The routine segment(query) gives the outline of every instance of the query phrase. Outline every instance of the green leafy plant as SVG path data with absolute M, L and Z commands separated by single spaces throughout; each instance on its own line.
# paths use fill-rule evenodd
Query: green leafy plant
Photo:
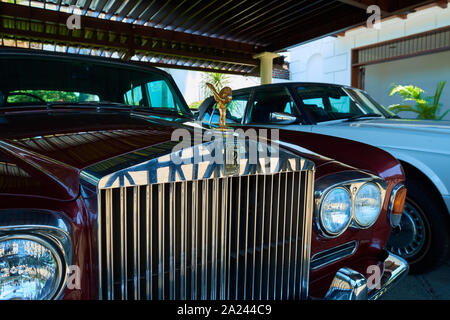
M 192 110 L 198 110 L 199 106 L 201 105 L 202 101 L 198 101 L 194 102 L 193 101 L 190 105 L 189 103 L 189 108 Z
M 417 86 L 409 85 L 406 86 L 402 85 L 395 85 L 388 96 L 392 96 L 398 93 L 403 99 L 403 104 L 397 104 L 389 106 L 389 110 L 397 114 L 403 111 L 417 113 L 417 119 L 436 120 L 442 120 L 450 111 L 449 109 L 441 115 L 439 115 L 442 104 L 439 102 L 444 88 L 446 84 L 446 81 L 441 81 L 438 85 L 434 96 L 425 96 L 425 91 Z M 415 104 L 409 104 L 406 102 L 412 102 Z
M 217 73 L 207 72 L 209 73 L 204 73 L 201 85 L 201 87 L 203 91 L 205 97 L 208 97 L 212 95 L 212 91 L 208 88 L 207 83 L 211 83 L 216 88 L 217 92 L 220 92 L 220 90 L 227 86 L 229 86 L 230 80 L 229 76 L 225 74 L 221 73 Z

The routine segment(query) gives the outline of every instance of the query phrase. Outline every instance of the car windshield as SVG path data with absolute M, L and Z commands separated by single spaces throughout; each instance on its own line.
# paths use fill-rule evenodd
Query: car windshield
M 317 123 L 336 120 L 349 119 L 355 120 L 367 117 L 390 117 L 393 115 L 376 103 L 364 91 L 334 86 L 305 85 L 297 87 L 297 91 L 301 102 L 307 114 Z
M 162 72 L 145 68 L 98 61 L 50 57 L 31 57 L 16 55 L 18 56 L 0 56 L 0 68 L 2 75 L 0 79 L 0 110 L 6 108 L 25 108 L 43 105 L 48 106 L 72 106 L 94 105 L 101 107 L 116 107 L 147 111 L 154 111 L 190 115 L 192 115 L 173 81 Z

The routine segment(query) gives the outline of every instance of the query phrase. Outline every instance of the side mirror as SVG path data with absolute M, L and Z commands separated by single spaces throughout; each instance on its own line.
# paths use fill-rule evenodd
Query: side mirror
M 275 112 L 274 113 L 270 113 L 270 121 L 271 123 L 286 124 L 293 124 L 299 121 L 299 119 L 298 118 L 287 113 Z

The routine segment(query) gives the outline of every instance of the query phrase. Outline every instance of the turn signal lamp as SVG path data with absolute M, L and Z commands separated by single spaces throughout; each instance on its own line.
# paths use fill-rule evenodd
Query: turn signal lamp
M 396 227 L 400 224 L 402 214 L 404 210 L 407 192 L 407 190 L 404 185 L 399 185 L 394 188 L 391 198 L 390 209 L 390 223 L 391 227 L 395 228 Z

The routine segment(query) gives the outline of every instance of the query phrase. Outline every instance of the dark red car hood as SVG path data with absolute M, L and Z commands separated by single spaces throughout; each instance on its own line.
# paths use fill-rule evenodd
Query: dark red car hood
M 177 124 L 173 120 L 170 127 L 166 121 L 132 116 L 129 112 L 105 111 L 100 112 L 74 111 L 64 111 L 16 113 L 0 115 L 0 194 L 36 196 L 64 200 L 71 200 L 77 197 L 79 190 L 79 175 L 81 170 L 93 164 L 136 150 L 170 141 L 172 131 Z
M 180 127 L 191 128 L 180 123 L 186 120 L 163 116 L 157 117 L 132 114 L 128 111 L 85 109 L 81 110 L 64 108 L 60 110 L 37 110 L 18 113 L 18 112 L 0 114 L 0 195 L 11 195 L 34 196 L 69 201 L 77 198 L 80 188 L 80 172 L 85 168 L 111 158 L 145 148 L 170 142 L 173 130 Z M 333 173 L 337 171 L 352 170 L 353 166 L 386 177 L 391 169 L 393 174 L 401 173 L 398 162 L 388 154 L 376 148 L 370 147 L 356 142 L 309 133 L 298 133 L 294 136 L 281 130 L 280 139 L 301 146 L 306 149 L 286 148 L 314 162 L 317 170 L 316 177 Z

